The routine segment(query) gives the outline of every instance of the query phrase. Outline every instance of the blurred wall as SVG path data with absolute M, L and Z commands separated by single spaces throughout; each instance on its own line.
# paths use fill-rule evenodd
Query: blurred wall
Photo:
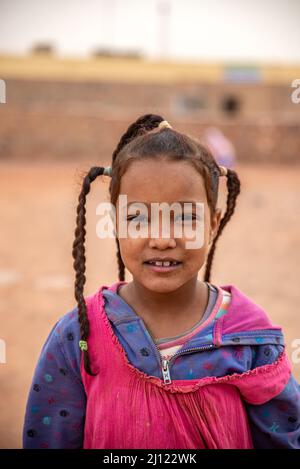
M 148 113 L 158 113 L 168 119 L 176 129 L 201 137 L 207 126 L 218 126 L 234 144 L 239 160 L 247 162 L 298 163 L 300 151 L 300 104 L 293 103 L 291 97 L 293 90 L 291 83 L 282 70 L 279 79 L 274 70 L 271 76 L 256 69 L 244 70 L 245 79 L 238 70 L 213 67 L 186 66 L 182 65 L 178 67 L 162 65 L 151 66 L 138 61 L 127 63 L 110 61 L 114 65 L 100 60 L 94 67 L 99 76 L 95 79 L 91 73 L 88 79 L 80 76 L 84 70 L 88 74 L 83 62 L 73 77 L 38 78 L 43 70 L 43 63 L 36 62 L 36 71 L 30 61 L 28 66 L 32 71 L 33 78 L 28 77 L 28 68 L 23 66 L 23 78 L 17 73 L 7 72 L 7 68 L 0 66 L 0 74 L 5 80 L 7 91 L 7 103 L 0 106 L 0 159 L 5 160 L 16 159 L 47 160 L 75 160 L 97 159 L 99 154 L 109 161 L 114 147 L 124 129 L 141 114 Z M 296 71 L 289 73 L 290 80 Z

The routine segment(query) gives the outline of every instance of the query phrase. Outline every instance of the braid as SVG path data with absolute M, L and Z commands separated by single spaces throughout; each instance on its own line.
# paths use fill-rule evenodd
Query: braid
M 87 341 L 89 334 L 89 322 L 87 314 L 87 309 L 83 293 L 83 290 L 86 279 L 85 274 L 85 249 L 84 245 L 86 232 L 85 228 L 86 220 L 86 211 L 85 206 L 86 200 L 86 196 L 89 192 L 91 183 L 95 180 L 98 175 L 102 175 L 104 171 L 104 167 L 92 167 L 84 178 L 82 185 L 82 189 L 78 200 L 76 224 L 75 235 L 75 239 L 73 243 L 72 255 L 74 259 L 73 265 L 76 274 L 75 285 L 75 296 L 78 306 L 78 320 L 80 325 L 81 337 L 81 341 Z M 83 349 L 84 359 L 84 366 L 87 373 L 95 377 L 91 370 L 88 350 Z
M 120 252 L 119 242 L 117 237 L 116 236 L 117 250 L 117 258 L 118 262 L 119 276 L 118 274 L 119 281 L 124 281 L 125 279 L 125 266 L 122 259 Z
M 204 277 L 204 281 L 209 282 L 210 280 L 210 273 L 216 245 L 216 243 L 222 232 L 225 226 L 233 214 L 235 209 L 236 201 L 237 197 L 240 192 L 240 181 L 237 174 L 234 170 L 227 168 L 227 188 L 228 192 L 226 206 L 227 204 L 226 212 L 221 220 L 217 234 L 214 238 L 212 245 L 207 258 L 205 273 Z
M 143 134 L 156 128 L 163 119 L 162 117 L 154 114 L 146 114 L 137 119 L 134 123 L 131 124 L 121 138 L 112 156 L 112 160 L 114 161 L 117 155 L 124 146 L 136 137 Z

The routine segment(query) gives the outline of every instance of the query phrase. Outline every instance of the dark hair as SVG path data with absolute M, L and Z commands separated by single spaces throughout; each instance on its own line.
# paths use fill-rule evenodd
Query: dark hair
M 160 115 L 148 114 L 139 118 L 130 126 L 121 138 L 112 156 L 112 175 L 109 187 L 110 199 L 112 204 L 116 204 L 119 193 L 121 178 L 132 161 L 148 158 L 167 158 L 171 160 L 189 161 L 204 178 L 208 204 L 212 217 L 215 213 L 218 196 L 220 169 L 210 151 L 195 138 L 166 127 L 158 128 L 159 124 L 164 120 Z M 75 286 L 75 296 L 78 306 L 78 316 L 81 332 L 81 340 L 87 341 L 89 334 L 89 324 L 86 304 L 83 292 L 85 281 L 85 249 L 84 245 L 86 232 L 85 228 L 86 220 L 86 211 L 85 207 L 86 197 L 90 190 L 91 183 L 104 172 L 104 167 L 92 167 L 84 177 L 78 202 L 75 235 L 72 252 L 74 260 L 73 265 L 76 273 Z M 234 212 L 237 197 L 240 192 L 240 181 L 235 171 L 227 167 L 227 192 L 226 210 L 220 222 L 218 231 L 214 238 L 207 257 L 204 277 L 204 281 L 210 282 L 210 274 L 217 240 Z M 125 267 L 121 257 L 118 238 L 116 236 L 117 250 L 117 257 L 120 281 L 125 281 Z M 93 375 L 90 365 L 88 350 L 83 350 L 84 356 L 84 366 L 87 373 Z

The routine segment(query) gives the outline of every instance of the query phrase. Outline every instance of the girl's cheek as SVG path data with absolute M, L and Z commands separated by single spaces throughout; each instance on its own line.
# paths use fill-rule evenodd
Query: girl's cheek
M 126 238 L 127 239 L 123 239 L 120 243 L 120 249 L 122 257 L 127 258 L 136 257 L 137 253 L 141 247 L 141 244 L 140 244 L 138 239 L 134 239 Z

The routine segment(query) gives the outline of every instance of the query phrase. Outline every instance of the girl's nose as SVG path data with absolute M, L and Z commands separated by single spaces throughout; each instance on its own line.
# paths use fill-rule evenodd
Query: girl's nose
M 152 248 L 162 249 L 172 248 L 176 247 L 175 234 L 174 224 L 171 221 L 166 215 L 165 219 L 161 213 L 158 226 L 154 222 L 154 227 L 151 223 L 150 234 L 149 247 Z
M 176 243 L 175 239 L 170 237 L 169 238 L 165 238 L 159 237 L 157 238 L 151 238 L 149 241 L 149 247 L 151 248 L 155 248 L 163 250 L 169 248 L 174 248 L 176 247 Z

